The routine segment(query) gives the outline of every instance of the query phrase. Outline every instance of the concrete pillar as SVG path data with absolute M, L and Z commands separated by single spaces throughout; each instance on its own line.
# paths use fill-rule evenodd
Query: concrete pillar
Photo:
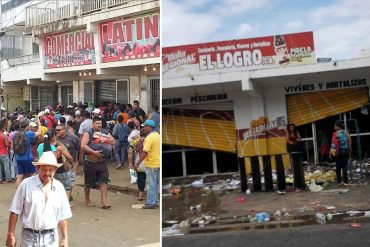
M 149 80 L 148 76 L 144 75 L 140 75 L 140 98 L 139 100 L 141 108 L 148 113 L 149 109 L 148 98 L 148 90 L 150 86 L 149 84 Z

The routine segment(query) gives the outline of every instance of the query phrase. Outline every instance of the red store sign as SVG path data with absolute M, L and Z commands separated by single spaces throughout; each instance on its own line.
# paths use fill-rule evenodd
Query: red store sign
M 264 37 L 235 40 L 196 44 L 163 48 L 162 56 L 163 72 L 164 76 L 177 76 L 182 75 L 208 73 L 212 71 L 218 72 L 256 69 L 261 68 L 306 64 L 315 62 L 315 53 L 313 35 L 312 31 L 301 33 L 287 34 Z
M 127 19 L 104 22 L 100 24 L 101 43 L 102 55 L 102 62 L 109 62 L 148 58 L 160 56 L 159 22 L 159 13 Z
M 94 42 L 94 38 L 92 33 L 88 33 L 84 30 L 77 30 L 75 31 L 49 35 L 44 37 L 44 49 L 45 53 L 44 58 L 44 68 L 53 68 L 68 67 L 72 66 L 96 64 Z

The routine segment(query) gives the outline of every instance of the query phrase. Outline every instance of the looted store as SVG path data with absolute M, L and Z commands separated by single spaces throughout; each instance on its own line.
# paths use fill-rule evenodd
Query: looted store
M 276 168 L 276 160 L 286 168 L 290 167 L 290 160 L 286 147 L 286 127 L 288 123 L 295 123 L 302 138 L 301 143 L 303 160 L 310 164 L 316 164 L 321 162 L 319 139 L 325 134 L 330 141 L 335 120 L 343 120 L 353 139 L 353 154 L 354 158 L 367 157 L 369 149 L 367 141 L 370 135 L 368 109 L 369 102 L 370 58 L 364 58 L 316 63 L 313 32 L 308 32 L 247 39 L 207 43 L 164 48 L 163 53 L 163 169 L 163 176 L 168 177 L 235 172 L 239 170 L 241 161 L 249 174 L 251 170 L 251 157 L 258 157 L 257 164 L 263 167 L 265 157 L 271 162 L 272 170 Z

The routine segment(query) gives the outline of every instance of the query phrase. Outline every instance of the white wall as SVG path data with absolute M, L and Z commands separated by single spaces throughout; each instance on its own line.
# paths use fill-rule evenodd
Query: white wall
M 264 87 L 264 93 L 265 109 L 266 115 L 270 120 L 274 120 L 278 117 L 284 116 L 287 117 L 286 104 L 286 97 L 284 91 L 283 86 L 279 85 L 277 86 L 272 86 Z
M 33 79 L 42 78 L 43 72 L 41 63 L 39 62 L 15 66 L 16 67 L 11 67 L 7 66 L 8 62 L 5 60 L 1 62 L 3 70 L 2 71 L 2 81 L 6 83 L 6 82 L 19 81 L 30 79 Z

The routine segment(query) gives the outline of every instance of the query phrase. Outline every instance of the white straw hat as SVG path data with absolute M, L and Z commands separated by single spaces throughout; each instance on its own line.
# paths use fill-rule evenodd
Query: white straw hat
M 53 152 L 51 151 L 46 151 L 48 152 L 44 152 L 39 159 L 38 162 L 32 162 L 34 166 L 43 165 L 49 165 L 54 166 L 58 168 L 62 166 L 64 164 L 60 163 L 57 163 L 57 160 Z

